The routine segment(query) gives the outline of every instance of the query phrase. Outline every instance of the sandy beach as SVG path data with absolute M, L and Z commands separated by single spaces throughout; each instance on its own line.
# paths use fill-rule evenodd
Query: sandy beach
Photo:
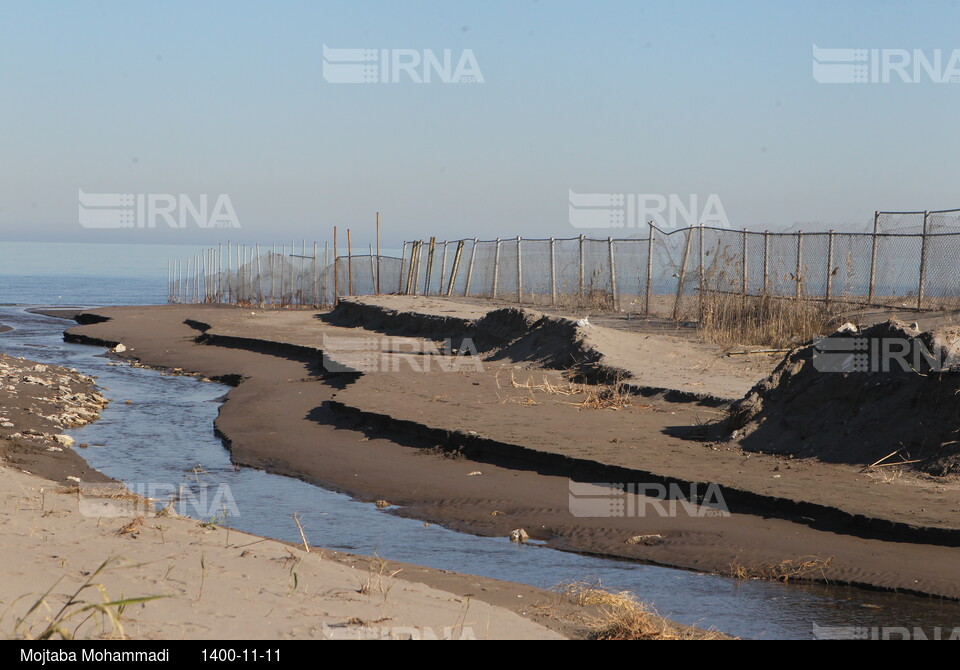
M 0 354 L 0 528 L 0 561 L 6 566 L 0 588 L 2 635 L 16 640 L 46 638 L 171 640 L 182 639 L 265 640 L 302 639 L 557 639 L 590 637 L 603 630 L 608 594 L 578 584 L 550 591 L 517 584 L 300 544 L 285 543 L 235 530 L 214 521 L 179 516 L 174 507 L 160 509 L 89 466 L 82 456 L 88 445 L 75 443 L 60 431 L 96 420 L 109 400 L 99 393 L 95 379 L 72 370 Z M 717 637 L 651 615 L 647 621 L 664 637 Z M 106 603 L 131 602 L 92 610 Z
M 715 349 L 679 335 L 622 332 L 596 324 L 582 329 L 532 313 L 498 313 L 493 309 L 434 299 L 384 298 L 345 300 L 334 314 L 192 306 L 97 309 L 79 315 L 82 325 L 67 332 L 72 340 L 127 347 L 124 357 L 156 368 L 177 369 L 235 384 L 215 423 L 236 463 L 303 479 L 371 501 L 385 499 L 400 507 L 394 513 L 478 534 L 505 536 L 518 527 L 553 547 L 723 574 L 771 574 L 769 566 L 794 566 L 791 577 L 957 599 L 960 571 L 954 558 L 960 537 L 951 510 L 960 504 L 960 488 L 953 482 L 907 475 L 891 480 L 854 466 L 747 451 L 733 442 L 716 440 L 707 425 L 724 415 L 724 405 L 770 374 L 781 356 L 726 359 Z M 471 337 L 483 361 L 482 370 L 343 373 L 324 372 L 323 338 L 391 338 L 377 345 L 389 357 L 408 359 L 399 351 L 424 337 Z M 730 515 L 687 513 L 579 517 L 571 513 L 571 482 L 630 482 L 683 488 L 718 483 Z M 560 367 L 586 378 L 608 376 L 632 368 L 641 372 L 629 379 L 638 400 L 618 409 L 589 408 L 586 392 L 558 395 Z

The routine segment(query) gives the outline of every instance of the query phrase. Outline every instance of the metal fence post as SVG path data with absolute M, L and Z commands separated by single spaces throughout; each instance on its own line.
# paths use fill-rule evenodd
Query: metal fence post
M 648 222 L 649 230 L 648 250 L 646 274 L 645 314 L 650 314 L 651 287 L 652 277 L 652 270 L 654 243 L 654 235 L 655 227 L 652 222 Z
M 827 264 L 826 287 L 826 294 L 825 298 L 826 306 L 829 307 L 832 296 L 833 272 L 834 248 L 834 230 L 831 229 L 828 234 L 828 253 Z
M 923 310 L 923 305 L 926 275 L 927 257 L 927 246 L 929 226 L 929 211 L 925 211 L 924 215 L 921 244 L 920 271 L 918 293 L 918 309 Z
M 496 238 L 495 245 L 495 253 L 493 279 L 492 298 L 496 300 L 498 285 L 499 266 L 501 243 L 500 238 Z
M 704 237 L 704 229 L 703 222 L 700 222 L 699 229 L 699 306 L 700 314 L 703 315 L 704 305 L 704 291 L 706 286 L 705 275 L 705 260 Z
M 349 295 L 354 296 L 353 281 L 353 264 L 352 243 L 351 230 L 349 227 L 347 230 L 348 256 L 348 281 Z M 291 276 L 291 282 L 290 286 L 291 290 L 291 303 L 293 299 L 293 281 Z M 293 247 L 291 253 L 295 253 L 295 247 Z
M 764 246 L 763 269 L 763 295 L 766 296 L 769 290 L 769 238 L 770 234 L 768 230 L 765 230 L 763 234 L 764 236 Z
M 521 236 L 517 236 L 516 240 L 517 254 L 517 302 L 522 304 L 522 269 Z
M 802 277 L 801 273 L 802 267 L 802 256 L 803 234 L 802 230 L 797 232 L 797 259 L 795 279 L 796 281 L 796 298 L 800 300 L 802 293 Z
M 616 282 L 615 264 L 614 243 L 612 237 L 608 237 L 608 248 L 610 280 L 611 284 L 611 293 L 614 312 L 618 309 L 618 296 Z
M 555 239 L 551 237 L 550 240 L 550 261 L 551 283 L 551 305 L 555 306 L 557 297 L 556 290 L 556 270 L 555 247 Z
M 578 278 L 578 288 L 579 298 L 582 300 L 584 296 L 584 253 L 585 235 L 581 234 L 579 238 L 579 255 Z
M 744 227 L 742 237 L 742 289 L 741 293 L 744 298 L 747 294 L 748 274 L 748 231 Z
M 678 320 L 679 311 L 686 271 L 687 261 L 690 249 L 693 228 L 688 228 L 687 231 L 684 251 L 679 275 L 673 314 L 673 319 Z
M 875 288 L 875 278 L 878 243 L 878 232 L 880 216 L 880 212 L 875 210 L 872 238 L 871 265 L 870 266 L 868 304 L 874 304 Z

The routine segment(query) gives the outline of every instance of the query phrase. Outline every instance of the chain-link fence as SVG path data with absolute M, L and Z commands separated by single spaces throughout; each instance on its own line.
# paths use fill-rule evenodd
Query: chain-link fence
M 872 232 L 763 232 L 700 227 L 665 232 L 650 224 L 644 236 L 619 239 L 568 238 L 425 241 L 404 242 L 401 258 L 371 254 L 334 257 L 327 246 L 301 244 L 267 250 L 255 245 L 222 245 L 169 265 L 169 301 L 251 304 L 329 306 L 340 296 L 370 294 L 436 295 L 491 298 L 536 306 L 556 306 L 687 318 L 696 314 L 697 299 L 706 294 L 729 294 L 925 310 L 960 307 L 960 209 L 924 212 L 875 212 Z
M 337 295 L 388 293 L 400 292 L 402 259 L 388 256 L 353 255 L 334 258 L 328 247 L 304 244 L 287 247 L 264 249 L 257 245 L 223 245 L 205 250 L 185 260 L 170 261 L 168 265 L 168 301 L 182 303 L 222 303 L 273 306 L 332 306 Z
M 532 305 L 571 307 L 658 315 L 679 318 L 692 315 L 698 297 L 710 292 L 926 310 L 960 306 L 960 209 L 931 212 L 876 212 L 873 233 L 803 232 L 779 233 L 700 227 L 665 232 L 650 224 L 647 236 L 618 239 L 573 238 L 422 241 L 405 242 L 401 283 L 397 291 L 404 294 L 484 297 Z

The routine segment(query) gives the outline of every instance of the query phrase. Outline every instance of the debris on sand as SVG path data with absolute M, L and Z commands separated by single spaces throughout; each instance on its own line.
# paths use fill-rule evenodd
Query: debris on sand
M 523 528 L 519 528 L 511 531 L 509 537 L 510 541 L 519 543 L 524 542 L 529 539 L 529 535 L 527 533 Z
M 936 475 L 960 474 L 960 328 L 950 327 L 923 332 L 895 319 L 861 330 L 847 323 L 832 335 L 790 352 L 769 377 L 756 385 L 746 397 L 732 405 L 724 428 L 746 450 L 804 458 L 814 457 L 827 462 L 867 465 L 882 461 L 888 466 L 901 465 Z

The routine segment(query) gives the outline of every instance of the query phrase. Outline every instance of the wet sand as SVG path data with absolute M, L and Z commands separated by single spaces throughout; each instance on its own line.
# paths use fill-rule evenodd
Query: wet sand
M 805 578 L 960 599 L 954 515 L 956 488 L 870 482 L 849 469 L 810 461 L 798 462 L 716 447 L 689 430 L 717 410 L 711 403 L 678 402 L 651 395 L 639 411 L 580 410 L 544 399 L 532 406 L 506 401 L 490 375 L 472 381 L 460 374 L 333 376 L 322 372 L 318 348 L 320 334 L 366 338 L 372 331 L 327 324 L 304 312 L 271 312 L 200 306 L 94 309 L 109 321 L 71 329 L 71 336 L 90 342 L 126 344 L 126 355 L 152 366 L 181 369 L 239 384 L 229 395 L 217 421 L 235 462 L 293 476 L 371 500 L 382 499 L 404 506 L 397 512 L 473 533 L 504 536 L 517 526 L 555 547 L 720 573 L 729 572 L 732 564 L 754 568 L 808 556 L 827 562 Z M 591 482 L 718 482 L 727 494 L 732 516 L 575 517 L 571 514 L 569 478 Z M 721 366 L 704 368 L 696 366 L 656 380 L 663 397 L 717 374 L 728 374 Z M 508 364 L 541 375 L 537 361 L 500 358 L 494 367 Z M 657 543 L 626 543 L 636 535 L 662 535 Z M 571 433 L 567 441 L 553 434 L 559 430 Z M 768 372 L 760 366 L 751 372 L 759 378 Z
M 30 615 L 27 610 L 52 587 L 45 601 L 54 608 L 90 578 L 91 584 L 82 597 L 97 601 L 100 584 L 111 597 L 160 598 L 128 607 L 121 620 L 122 630 L 109 623 L 71 621 L 70 634 L 83 638 L 97 637 L 234 639 L 341 638 L 551 639 L 588 637 L 601 611 L 597 606 L 580 604 L 576 598 L 523 585 L 351 554 L 269 540 L 194 519 L 155 514 L 144 502 L 117 497 L 111 488 L 101 498 L 89 490 L 92 483 L 115 488 L 116 483 L 85 464 L 82 445 L 69 445 L 61 429 L 95 420 L 106 401 L 97 392 L 94 380 L 74 371 L 0 354 L 0 488 L 0 556 L 6 577 L 0 581 L 0 599 L 7 604 L 2 631 L 6 637 L 36 637 L 51 623 L 45 606 Z M 654 616 L 653 621 L 680 637 L 697 637 L 705 633 Z

